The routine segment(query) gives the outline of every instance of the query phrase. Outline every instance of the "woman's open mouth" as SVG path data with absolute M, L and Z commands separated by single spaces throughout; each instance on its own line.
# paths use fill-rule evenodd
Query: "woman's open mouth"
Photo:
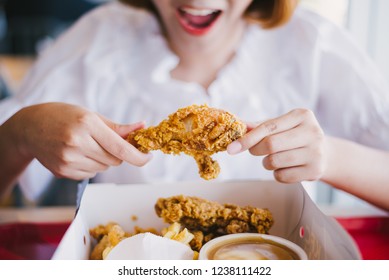
M 203 8 L 201 9 L 184 6 L 177 9 L 177 15 L 179 22 L 185 31 L 192 35 L 200 36 L 206 34 L 212 27 L 220 16 L 222 12 L 221 10 L 209 9 Z

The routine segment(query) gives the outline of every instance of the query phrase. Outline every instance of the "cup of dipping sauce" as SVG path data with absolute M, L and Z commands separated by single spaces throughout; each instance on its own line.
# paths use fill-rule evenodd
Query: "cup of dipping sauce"
M 199 253 L 199 260 L 307 260 L 307 256 L 304 250 L 296 244 L 286 239 L 271 235 L 255 233 L 239 233 L 235 234 L 230 234 L 215 238 L 206 243 L 201 249 Z

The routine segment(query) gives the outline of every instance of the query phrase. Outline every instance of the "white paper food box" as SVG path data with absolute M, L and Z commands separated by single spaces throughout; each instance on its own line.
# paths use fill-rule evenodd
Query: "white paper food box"
M 319 210 L 306 192 L 301 184 L 282 184 L 272 181 L 236 181 L 234 182 L 196 182 L 122 185 L 108 184 L 89 184 L 85 190 L 78 213 L 63 238 L 54 254 L 52 259 L 88 259 L 91 248 L 91 239 L 89 235 L 89 229 L 101 224 L 112 222 L 118 223 L 127 231 L 132 232 L 135 225 L 144 228 L 152 227 L 160 230 L 167 226 L 155 213 L 154 206 L 158 198 L 179 195 L 195 196 L 223 203 L 232 203 L 241 206 L 249 205 L 262 208 L 267 208 L 273 213 L 274 224 L 270 231 L 270 234 L 285 238 L 297 244 L 305 250 L 309 259 L 360 259 L 361 255 L 355 243 L 343 228 L 331 217 L 326 216 Z M 137 217 L 136 221 L 131 217 Z

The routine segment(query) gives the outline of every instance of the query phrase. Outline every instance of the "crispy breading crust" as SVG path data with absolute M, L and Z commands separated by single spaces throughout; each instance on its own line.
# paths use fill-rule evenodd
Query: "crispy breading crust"
M 268 209 L 262 209 L 249 206 L 242 207 L 232 204 L 221 204 L 196 197 L 191 197 L 180 195 L 167 198 L 159 198 L 155 206 L 155 209 L 158 216 L 163 218 L 164 222 L 171 223 L 177 222 L 192 232 L 195 236 L 191 243 L 192 249 L 197 250 L 206 242 L 215 237 L 228 234 L 247 232 L 262 233 L 268 233 L 273 223 L 273 219 L 271 213 Z
M 139 130 L 132 133 L 128 136 L 128 141 L 136 146 L 141 152 L 148 152 L 152 150 L 160 150 L 165 153 L 178 155 L 182 152 L 193 157 L 196 161 L 199 168 L 199 173 L 201 177 L 207 180 L 216 178 L 220 172 L 220 168 L 217 162 L 213 160 L 210 156 L 215 153 L 225 151 L 229 144 L 242 136 L 246 133 L 246 125 L 240 121 L 232 114 L 223 110 L 208 107 L 207 105 L 193 105 L 180 109 L 171 115 L 157 126 Z
M 198 252 L 205 243 L 214 238 L 221 235 L 246 232 L 263 233 L 268 233 L 274 222 L 271 213 L 268 209 L 262 209 L 249 206 L 242 207 L 232 204 L 223 204 L 196 197 L 179 195 L 167 198 L 159 198 L 155 205 L 156 214 L 164 220 L 164 222 L 171 224 L 178 223 L 181 230 L 189 230 L 193 237 L 189 244 L 193 250 Z M 105 225 L 99 225 L 90 230 L 90 234 L 97 242 L 90 255 L 90 259 L 103 259 L 107 252 L 119 243 L 123 239 L 142 232 L 151 232 L 155 234 L 160 235 L 154 228 L 144 229 L 135 226 L 133 233 L 125 232 L 117 223 L 109 223 Z
M 118 224 L 114 223 L 109 223 L 105 226 L 101 225 L 89 230 L 91 236 L 97 240 L 98 242 L 91 252 L 90 259 L 93 260 L 99 260 L 103 259 L 103 252 L 108 248 L 116 246 L 119 242 L 128 236 Z

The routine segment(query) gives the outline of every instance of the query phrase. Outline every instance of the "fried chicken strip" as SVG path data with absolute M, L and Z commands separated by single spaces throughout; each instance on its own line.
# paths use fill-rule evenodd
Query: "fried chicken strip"
M 207 180 L 213 179 L 217 177 L 220 171 L 219 164 L 211 158 L 211 155 L 218 152 L 225 151 L 229 144 L 242 136 L 246 133 L 246 125 L 237 119 L 233 114 L 219 109 L 211 108 L 206 105 L 193 105 L 180 109 L 171 115 L 157 126 L 139 130 L 132 133 L 128 136 L 128 141 L 136 146 L 141 152 L 148 152 L 152 150 L 160 150 L 165 153 L 178 155 L 182 152 L 193 157 L 196 161 L 199 168 L 199 173 L 201 177 Z
M 268 209 L 262 209 L 249 206 L 242 207 L 232 204 L 221 204 L 203 199 L 202 198 L 180 195 L 167 198 L 159 198 L 155 205 L 155 210 L 158 216 L 162 218 L 167 223 L 172 223 L 177 222 L 192 232 L 195 236 L 191 243 L 192 249 L 199 250 L 203 244 L 215 237 L 228 234 L 248 232 L 259 233 L 268 233 L 273 223 L 273 219 L 271 213 Z

